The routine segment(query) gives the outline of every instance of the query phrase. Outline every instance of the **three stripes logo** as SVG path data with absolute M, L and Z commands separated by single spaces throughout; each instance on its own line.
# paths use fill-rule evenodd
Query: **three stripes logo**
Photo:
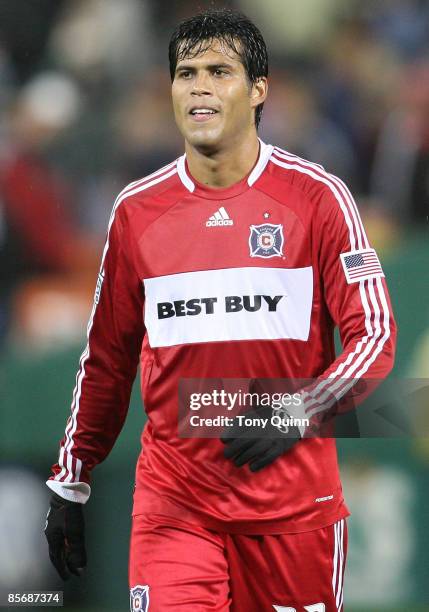
M 220 207 L 206 222 L 206 227 L 227 226 L 231 226 L 234 224 L 232 219 L 229 216 L 227 212 L 224 207 Z

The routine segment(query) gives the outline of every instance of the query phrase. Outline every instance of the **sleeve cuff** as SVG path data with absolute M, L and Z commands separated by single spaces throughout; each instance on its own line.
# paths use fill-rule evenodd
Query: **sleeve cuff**
M 91 493 L 91 486 L 84 482 L 68 483 L 64 483 L 53 480 L 49 480 L 45 482 L 49 488 L 55 493 L 66 500 L 83 504 L 87 502 Z

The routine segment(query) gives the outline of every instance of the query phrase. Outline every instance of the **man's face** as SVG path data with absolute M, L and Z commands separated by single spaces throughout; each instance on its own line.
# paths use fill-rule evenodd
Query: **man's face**
M 199 150 L 216 150 L 224 144 L 238 137 L 254 127 L 254 109 L 262 100 L 257 100 L 253 88 L 250 84 L 243 65 L 238 55 L 231 50 L 223 47 L 218 41 L 214 41 L 212 46 L 205 52 L 191 59 L 186 58 L 178 62 L 172 86 L 172 95 L 175 119 L 179 129 L 187 142 Z

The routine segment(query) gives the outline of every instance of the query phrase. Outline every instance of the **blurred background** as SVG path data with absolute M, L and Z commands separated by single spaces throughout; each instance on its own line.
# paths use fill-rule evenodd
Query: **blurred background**
M 396 376 L 429 378 L 429 1 L 421 0 L 242 0 L 218 2 L 133 0 L 0 0 L 0 595 L 13 590 L 62 588 L 49 564 L 42 528 L 50 494 L 44 484 L 62 437 L 90 310 L 107 224 L 115 195 L 129 182 L 150 173 L 182 153 L 183 145 L 172 119 L 167 57 L 168 40 L 176 22 L 210 5 L 240 8 L 259 25 L 270 53 L 270 93 L 259 130 L 262 139 L 321 164 L 347 182 L 354 193 L 372 241 L 381 256 L 399 326 Z M 352 512 L 345 599 L 352 612 L 429 610 L 429 440 L 363 440 L 339 440 L 338 447 L 346 497 Z M 144 417 L 138 392 L 135 388 L 127 424 L 109 459 L 93 473 L 93 494 L 87 508 L 89 567 L 85 577 L 65 585 L 66 608 L 78 610 L 128 610 L 127 554 L 134 469 Z

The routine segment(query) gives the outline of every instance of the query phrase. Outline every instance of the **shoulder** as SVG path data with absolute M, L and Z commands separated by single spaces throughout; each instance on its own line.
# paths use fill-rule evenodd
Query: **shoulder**
M 178 173 L 178 168 L 181 158 L 175 160 L 156 171 L 142 178 L 128 184 L 117 196 L 114 203 L 109 222 L 109 232 L 112 225 L 121 233 L 127 231 L 129 236 L 137 234 L 141 235 L 154 221 L 162 216 L 166 210 L 173 206 L 186 195 L 187 191 L 180 179 Z
M 345 184 L 340 178 L 329 172 L 320 164 L 310 161 L 290 152 L 275 146 L 270 159 L 273 167 L 273 174 L 280 180 L 286 181 L 302 192 L 314 202 L 319 204 L 322 200 L 327 204 L 337 208 L 342 206 L 345 202 L 354 203 L 351 193 Z
M 320 228 L 324 228 L 329 234 L 339 237 L 344 234 L 348 235 L 349 241 L 353 249 L 357 245 L 361 247 L 367 245 L 368 242 L 355 200 L 344 182 L 338 177 L 328 172 L 319 164 L 304 159 L 279 148 L 275 146 L 271 159 L 273 165 L 277 167 L 276 173 L 284 173 L 285 178 L 307 195 L 314 206 L 313 210 L 316 216 L 316 220 Z
M 177 179 L 177 170 L 178 158 L 158 170 L 146 176 L 132 182 L 125 186 L 117 196 L 115 200 L 114 207 L 116 209 L 121 206 L 122 209 L 126 208 L 132 208 L 134 203 L 140 202 L 142 197 L 149 198 L 159 194 L 170 189 Z

